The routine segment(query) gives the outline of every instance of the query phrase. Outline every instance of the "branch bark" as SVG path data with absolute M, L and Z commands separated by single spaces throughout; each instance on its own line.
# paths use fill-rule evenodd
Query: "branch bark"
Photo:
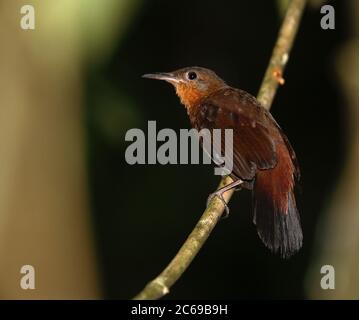
M 214 198 L 207 207 L 200 219 L 191 233 L 176 255 L 165 269 L 155 279 L 148 283 L 144 289 L 137 295 L 133 298 L 137 300 L 157 299 L 167 294 L 174 283 L 178 280 L 188 267 L 207 239 L 221 217 L 224 210 L 224 205 L 218 198 Z M 264 108 L 270 109 L 279 84 L 285 84 L 282 75 L 289 58 L 289 54 L 295 38 L 305 6 L 306 0 L 292 0 L 289 5 L 284 19 L 268 66 L 257 98 Z M 231 178 L 225 176 L 220 183 L 219 188 L 224 186 L 232 182 Z M 228 203 L 233 193 L 233 189 L 224 193 L 224 199 Z

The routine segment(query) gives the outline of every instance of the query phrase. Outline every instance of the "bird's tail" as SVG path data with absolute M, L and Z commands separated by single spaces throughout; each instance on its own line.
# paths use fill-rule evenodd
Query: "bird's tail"
M 293 168 L 290 166 L 284 167 L 279 163 L 274 169 L 268 170 L 258 171 L 254 185 L 253 192 L 253 202 L 254 214 L 253 221 L 256 225 L 259 236 L 263 242 L 272 252 L 279 253 L 283 258 L 287 258 L 294 254 L 301 248 L 303 239 L 299 213 L 297 209 L 293 190 L 294 186 Z

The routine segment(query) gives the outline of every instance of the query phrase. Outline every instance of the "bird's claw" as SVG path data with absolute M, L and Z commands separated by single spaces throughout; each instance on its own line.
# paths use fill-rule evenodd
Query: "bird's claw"
M 223 197 L 223 193 L 221 192 L 215 192 L 211 194 L 210 194 L 207 200 L 207 208 L 209 204 L 216 196 L 219 200 L 221 200 L 223 204 L 225 209 L 225 213 L 223 213 L 221 218 L 223 219 L 228 217 L 229 215 L 229 208 L 226 202 Z

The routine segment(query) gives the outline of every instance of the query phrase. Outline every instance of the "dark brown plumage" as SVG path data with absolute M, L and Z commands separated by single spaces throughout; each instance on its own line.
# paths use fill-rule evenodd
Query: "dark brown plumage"
M 240 184 L 253 192 L 253 220 L 257 227 L 259 236 L 267 247 L 274 252 L 279 252 L 282 257 L 288 257 L 300 249 L 302 245 L 302 231 L 294 194 L 295 183 L 300 174 L 295 153 L 284 133 L 269 112 L 260 105 L 256 98 L 244 91 L 230 87 L 212 71 L 204 68 L 190 67 L 170 73 L 150 74 L 143 77 L 165 80 L 173 84 L 182 102 L 186 107 L 192 126 L 198 130 L 205 128 L 210 129 L 233 129 L 233 170 L 230 175 L 235 182 L 233 186 Z M 215 192 L 218 197 L 229 188 Z M 221 147 L 223 152 L 224 144 L 222 140 Z M 207 150 L 210 154 L 212 150 Z

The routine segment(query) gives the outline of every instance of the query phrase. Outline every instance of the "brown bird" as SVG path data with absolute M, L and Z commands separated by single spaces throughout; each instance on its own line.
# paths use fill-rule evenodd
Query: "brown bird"
M 294 194 L 295 183 L 299 179 L 300 173 L 295 153 L 288 139 L 272 116 L 253 96 L 246 92 L 229 86 L 211 70 L 198 67 L 190 67 L 167 73 L 146 74 L 142 77 L 154 79 L 164 80 L 174 85 L 177 94 L 187 110 L 192 126 L 198 130 L 205 128 L 210 129 L 233 129 L 233 169 L 230 175 L 234 182 L 212 194 L 209 199 L 216 195 L 223 201 L 222 193 L 230 189 L 239 186 L 252 190 L 253 208 L 253 221 L 257 228 L 258 234 L 262 241 L 269 249 L 285 258 L 289 257 L 301 248 L 303 238 L 299 215 Z M 210 155 L 211 150 L 207 150 Z

